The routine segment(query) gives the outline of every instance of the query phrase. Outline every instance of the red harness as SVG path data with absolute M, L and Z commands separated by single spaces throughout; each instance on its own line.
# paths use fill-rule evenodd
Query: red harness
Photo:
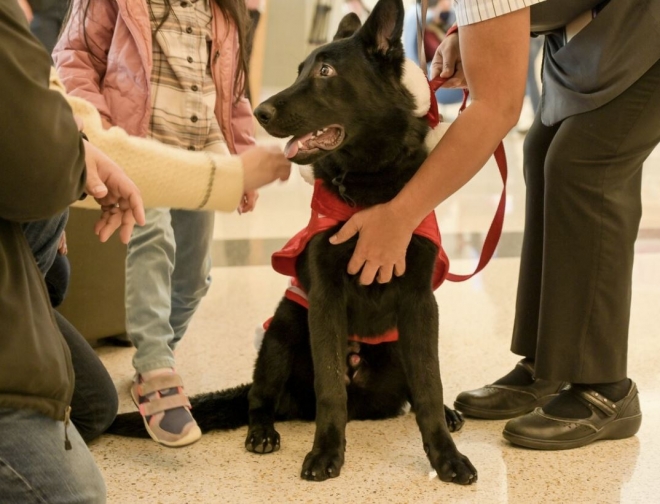
M 306 227 L 289 240 L 282 249 L 272 255 L 272 268 L 279 273 L 295 278 L 296 274 L 295 267 L 297 259 L 313 236 L 347 221 L 356 213 L 363 209 L 359 207 L 352 207 L 326 188 L 321 180 L 316 180 L 311 205 L 312 210 L 310 220 Z M 427 238 L 435 244 L 439 250 L 433 277 L 433 288 L 436 289 L 444 280 L 447 275 L 449 263 L 448 259 L 442 248 L 440 234 L 436 218 L 435 212 L 431 212 L 420 224 L 414 232 L 414 234 Z
M 352 207 L 327 189 L 320 180 L 316 180 L 311 205 L 312 210 L 310 220 L 306 227 L 299 232 L 279 251 L 274 253 L 271 260 L 273 269 L 279 273 L 291 277 L 290 285 L 285 292 L 285 297 L 307 308 L 309 307 L 307 296 L 297 277 L 295 268 L 297 259 L 313 236 L 347 221 L 354 214 L 362 209 L 358 207 Z M 426 238 L 438 246 L 438 254 L 436 258 L 432 282 L 434 290 L 440 286 L 448 275 L 449 261 L 441 245 L 441 239 L 435 212 L 431 212 L 421 223 L 413 233 Z M 365 337 L 358 335 L 349 336 L 349 340 L 372 344 L 398 341 L 398 330 L 394 328 L 381 335 Z M 270 319 L 264 325 L 264 330 L 269 326 Z

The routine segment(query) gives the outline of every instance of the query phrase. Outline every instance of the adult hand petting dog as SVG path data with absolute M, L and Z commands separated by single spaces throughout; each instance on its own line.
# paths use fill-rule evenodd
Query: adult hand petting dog
M 330 241 L 335 244 L 344 242 L 359 232 L 360 236 L 348 268 L 349 273 L 356 274 L 362 268 L 360 280 L 365 285 L 371 284 L 377 274 L 379 283 L 389 282 L 393 274 L 402 275 L 405 270 L 405 253 L 415 227 L 441 203 L 463 186 L 483 167 L 500 141 L 517 122 L 524 94 L 527 61 L 525 53 L 516 49 L 529 39 L 529 11 L 522 10 L 461 28 L 462 48 L 459 56 L 458 36 L 451 34 L 434 59 L 437 68 L 439 59 L 448 64 L 447 71 L 456 85 L 468 78 L 472 101 L 463 113 L 457 118 L 414 176 L 390 202 L 355 214 Z M 508 67 L 501 65 L 503 53 L 508 55 Z M 467 77 L 463 76 L 463 62 Z
M 387 203 L 368 208 L 353 215 L 329 241 L 335 245 L 343 243 L 359 233 L 358 241 L 353 255 L 348 265 L 348 273 L 355 275 L 362 271 L 360 275 L 360 284 L 365 285 L 371 285 L 375 279 L 380 283 L 386 283 L 390 281 L 393 275 L 400 276 L 404 274 L 406 267 L 405 261 L 406 251 L 417 223 L 408 222 L 395 212 L 391 206 Z

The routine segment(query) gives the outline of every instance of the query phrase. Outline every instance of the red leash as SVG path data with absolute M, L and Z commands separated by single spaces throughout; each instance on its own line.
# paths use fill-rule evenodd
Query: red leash
M 488 263 L 493 256 L 500 239 L 503 225 L 505 211 L 506 201 L 507 162 L 504 147 L 501 141 L 495 150 L 494 155 L 503 183 L 503 188 L 499 203 L 494 217 L 486 236 L 478 264 L 474 272 L 467 275 L 461 275 L 449 273 L 446 278 L 451 281 L 456 282 L 466 281 L 481 271 Z M 439 115 L 437 102 L 435 96 L 435 91 L 443 85 L 448 79 L 438 77 L 429 82 L 431 89 L 431 107 L 429 113 L 430 117 L 429 119 L 433 128 L 433 120 L 437 126 L 439 119 Z M 459 113 L 465 109 L 469 93 L 465 88 L 463 101 Z M 449 29 L 448 34 L 458 31 Z

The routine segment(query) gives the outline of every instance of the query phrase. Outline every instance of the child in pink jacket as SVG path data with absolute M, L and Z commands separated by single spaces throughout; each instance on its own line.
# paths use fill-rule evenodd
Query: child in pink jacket
M 244 3 L 236 0 L 197 0 L 178 2 L 162 0 L 73 0 L 70 16 L 52 56 L 68 94 L 86 99 L 97 107 L 106 126 L 118 125 L 132 135 L 148 137 L 186 149 L 228 154 L 240 154 L 254 144 L 251 107 L 244 96 L 247 61 L 244 42 L 246 13 Z M 210 284 L 210 245 L 212 238 L 214 213 L 207 211 L 193 211 L 157 208 L 147 210 L 147 224 L 134 230 L 128 249 L 126 268 L 126 293 L 127 333 L 137 349 L 133 361 L 136 372 L 132 395 L 144 418 L 146 428 L 153 439 L 167 446 L 182 446 L 200 439 L 201 432 L 190 412 L 181 377 L 175 373 L 174 348 L 185 332 L 192 316 Z M 257 193 L 236 194 L 240 212 L 253 210 Z M 276 162 L 270 158 L 249 155 L 241 156 L 243 163 Z

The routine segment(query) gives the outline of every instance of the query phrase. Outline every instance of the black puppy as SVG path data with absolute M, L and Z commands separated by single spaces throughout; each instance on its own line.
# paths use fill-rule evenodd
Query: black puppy
M 376 418 L 396 414 L 409 398 L 422 434 L 424 449 L 441 480 L 467 484 L 476 480 L 476 471 L 468 459 L 458 452 L 446 426 L 438 356 L 438 311 L 431 284 L 438 248 L 426 238 L 414 236 L 408 248 L 406 273 L 387 284 L 366 287 L 345 271 L 357 240 L 334 246 L 327 241 L 338 229 L 338 225 L 313 237 L 296 263 L 296 274 L 309 299 L 309 312 L 288 299 L 282 301 L 265 336 L 249 394 L 250 424 L 246 447 L 254 452 L 279 441 L 272 422 L 281 402 L 311 403 L 309 343 L 313 362 L 316 432 L 313 448 L 303 463 L 302 478 L 320 480 L 339 475 L 344 460 L 345 430 L 347 418 Z M 254 114 L 269 134 L 278 137 L 294 136 L 286 149 L 294 162 L 313 165 L 315 179 L 321 180 L 325 188 L 360 208 L 390 201 L 412 177 L 427 156 L 424 139 L 429 127 L 425 119 L 413 116 L 414 100 L 402 83 L 404 56 L 401 40 L 404 10 L 401 0 L 380 0 L 362 28 L 353 14 L 343 19 L 334 41 L 314 51 L 299 67 L 299 76 L 293 85 L 260 105 Z M 397 327 L 399 342 L 379 345 L 362 345 L 363 359 L 368 366 L 368 373 L 358 385 L 346 387 L 343 380 L 348 335 L 377 336 Z
M 334 246 L 327 240 L 339 229 L 340 223 L 312 237 L 294 264 L 299 287 L 308 294 L 309 309 L 287 297 L 281 301 L 266 332 L 255 366 L 253 385 L 191 398 L 194 415 L 203 431 L 249 424 L 245 448 L 256 453 L 271 453 L 280 447 L 280 437 L 273 424 L 280 419 L 316 419 L 316 433 L 312 450 L 303 461 L 302 478 L 319 481 L 338 476 L 344 461 L 346 421 L 354 419 L 378 419 L 396 416 L 410 403 L 421 431 L 424 449 L 440 480 L 466 484 L 477 481 L 477 472 L 468 459 L 459 453 L 448 431 L 460 429 L 464 420 L 444 405 L 438 355 L 438 310 L 431 286 L 439 247 L 427 238 L 415 234 L 407 250 L 406 273 L 387 284 L 364 285 L 345 271 L 357 240 Z M 367 207 L 391 200 L 413 176 L 427 156 L 424 140 L 429 128 L 426 119 L 414 116 L 415 100 L 402 83 L 404 56 L 401 40 L 404 10 L 401 0 L 380 0 L 362 28 L 356 15 L 345 16 L 333 41 L 315 50 L 300 66 L 295 84 L 261 104 L 254 113 L 267 132 L 276 137 L 294 136 L 287 146 L 288 155 L 298 164 L 313 164 L 314 175 L 323 190 L 355 207 Z M 132 414 L 120 415 L 110 431 L 130 436 L 129 422 Z M 398 341 L 373 345 L 367 343 L 397 328 Z M 363 344 L 347 343 L 348 335 L 359 335 Z

